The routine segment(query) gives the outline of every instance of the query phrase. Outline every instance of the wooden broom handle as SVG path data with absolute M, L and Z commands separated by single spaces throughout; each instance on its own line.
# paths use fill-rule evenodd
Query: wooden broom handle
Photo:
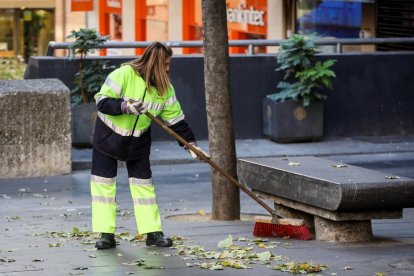
M 144 114 L 161 127 L 173 137 L 192 151 L 199 157 L 204 161 L 208 163 L 212 167 L 221 173 L 225 177 L 234 185 L 236 186 L 244 192 L 259 204 L 263 207 L 273 216 L 275 211 L 262 200 L 233 177 L 225 171 L 209 158 L 207 157 L 175 132 L 170 128 L 149 112 L 147 110 Z

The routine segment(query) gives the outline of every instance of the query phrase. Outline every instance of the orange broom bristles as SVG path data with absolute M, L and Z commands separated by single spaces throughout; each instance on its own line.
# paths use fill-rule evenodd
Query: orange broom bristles
M 295 239 L 304 240 L 312 240 L 313 236 L 302 220 L 298 219 L 287 219 L 283 218 L 278 220 L 276 224 L 272 222 L 272 217 L 255 217 L 255 224 L 253 234 L 254 236 L 265 237 L 287 237 Z

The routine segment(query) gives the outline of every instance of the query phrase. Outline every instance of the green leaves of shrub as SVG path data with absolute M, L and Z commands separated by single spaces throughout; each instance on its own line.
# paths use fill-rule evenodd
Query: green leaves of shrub
M 86 92 L 86 95 L 88 99 L 88 102 L 93 102 L 95 94 L 99 92 L 101 87 L 105 81 L 106 77 L 109 73 L 107 67 L 107 61 L 99 60 L 94 60 L 83 68 L 83 82 L 82 84 Z M 81 75 L 79 71 L 75 76 L 75 87 L 72 89 L 71 94 L 72 100 L 72 104 L 77 105 L 82 104 L 82 99 L 80 87 L 80 79 Z
M 335 73 L 331 69 L 337 60 L 330 59 L 323 62 L 315 60 L 315 55 L 320 52 L 314 42 L 317 36 L 314 34 L 308 37 L 296 34 L 289 39 L 282 43 L 279 51 L 276 56 L 279 66 L 277 70 L 283 70 L 285 73 L 283 79 L 289 81 L 281 81 L 277 86 L 279 93 L 268 95 L 271 99 L 282 102 L 287 100 L 302 101 L 303 106 L 307 106 L 313 101 L 326 99 L 326 96 L 317 91 L 325 89 L 332 89 L 332 79 L 336 77 Z
M 78 31 L 72 30 L 70 35 L 67 36 L 68 39 L 75 39 L 75 41 L 71 43 L 69 47 L 72 51 L 72 55 L 80 54 L 83 59 L 88 53 L 92 53 L 96 50 L 98 46 L 102 45 L 104 42 L 108 40 L 109 36 L 102 36 L 94 29 L 79 28 L 81 29 Z
M 106 72 L 106 62 L 102 61 L 94 61 L 86 66 L 84 66 L 85 57 L 90 53 L 92 53 L 101 45 L 108 40 L 109 36 L 102 36 L 94 29 L 88 29 L 82 28 L 78 31 L 73 30 L 70 35 L 67 36 L 68 39 L 76 39 L 70 45 L 69 47 L 73 56 L 80 54 L 79 71 L 75 76 L 75 86 L 72 90 L 72 104 L 77 105 L 94 101 L 93 97 L 99 91 L 101 86 L 104 82 L 106 77 L 109 72 Z
M 19 56 L 18 57 L 12 58 L 0 58 L 0 80 L 19 80 L 23 79 L 24 73 L 26 68 L 26 64 L 25 64 L 23 59 Z
M 316 38 L 316 35 L 312 35 L 307 38 L 301 35 L 294 34 L 291 38 L 280 44 L 280 49 L 276 56 L 278 64 L 281 66 L 276 70 L 281 70 L 285 71 L 284 79 L 286 79 L 290 76 L 295 74 L 295 73 L 304 69 L 310 67 L 314 59 L 315 54 L 319 52 L 314 43 L 314 39 Z

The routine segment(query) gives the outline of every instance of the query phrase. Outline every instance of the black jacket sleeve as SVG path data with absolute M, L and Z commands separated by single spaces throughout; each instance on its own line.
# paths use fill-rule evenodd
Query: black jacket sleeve
M 121 108 L 121 104 L 123 100 L 122 98 L 106 98 L 101 100 L 100 100 L 97 105 L 98 110 L 103 113 L 105 114 L 112 115 L 121 115 L 122 113 Z
M 181 120 L 175 124 L 170 126 L 170 128 L 188 142 L 196 142 L 196 139 L 191 129 L 188 125 L 185 120 Z M 182 143 L 178 142 L 181 147 L 185 146 Z

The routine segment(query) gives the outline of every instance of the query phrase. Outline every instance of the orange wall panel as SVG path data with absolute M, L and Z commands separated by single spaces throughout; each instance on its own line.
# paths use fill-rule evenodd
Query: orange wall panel
M 72 12 L 77 11 L 93 11 L 94 9 L 94 1 L 92 0 L 71 0 L 71 10 Z

